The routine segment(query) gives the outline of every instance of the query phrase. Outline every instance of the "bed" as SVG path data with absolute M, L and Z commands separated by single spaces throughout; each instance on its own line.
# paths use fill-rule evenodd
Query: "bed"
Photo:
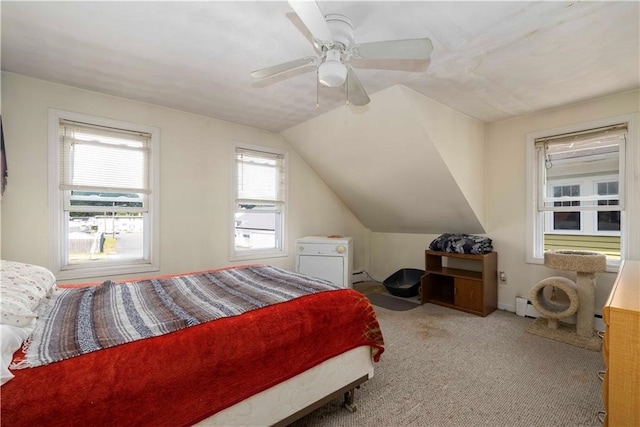
M 2 426 L 43 425 L 151 425 L 155 426 L 206 425 L 285 425 L 332 399 L 343 395 L 350 404 L 355 387 L 373 376 L 373 366 L 384 350 L 383 338 L 372 306 L 362 294 L 316 279 L 270 266 L 255 265 L 121 282 L 106 282 L 39 289 L 47 296 L 16 314 L 15 307 L 3 307 L 2 326 L 30 331 L 25 348 L 14 353 L 11 373 L 14 377 L 1 386 Z M 3 271 L 2 296 L 12 294 Z M 28 323 L 32 313 L 39 317 L 33 324 L 18 326 L 16 320 Z M 163 306 L 160 311 L 151 308 L 155 305 Z

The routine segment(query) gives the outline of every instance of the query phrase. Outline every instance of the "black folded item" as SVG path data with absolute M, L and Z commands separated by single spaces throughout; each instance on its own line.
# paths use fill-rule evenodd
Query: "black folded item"
M 471 254 L 481 254 L 493 251 L 492 242 L 490 238 L 466 234 L 445 233 L 432 241 L 429 247 L 431 250 L 445 252 Z

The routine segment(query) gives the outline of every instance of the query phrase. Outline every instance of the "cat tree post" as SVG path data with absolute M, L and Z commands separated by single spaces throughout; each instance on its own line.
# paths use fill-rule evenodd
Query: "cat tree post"
M 546 279 L 537 284 L 532 291 L 532 301 L 544 317 L 545 313 L 549 323 L 545 328 L 539 321 L 527 328 L 528 332 L 573 344 L 593 349 L 599 349 L 601 342 L 594 334 L 595 282 L 595 273 L 606 270 L 606 255 L 597 252 L 560 250 L 544 252 L 544 265 L 548 268 L 565 271 L 576 271 L 575 291 L 571 286 L 575 283 L 568 279 L 557 277 Z M 570 305 L 567 309 L 558 308 L 544 299 L 542 291 L 547 286 L 553 286 L 563 291 L 570 298 Z M 566 324 L 566 328 L 560 328 L 561 324 L 557 319 L 572 314 L 571 309 L 577 304 L 575 328 Z
M 547 251 L 544 255 L 544 264 L 549 268 L 567 271 L 575 271 L 577 275 L 576 286 L 579 302 L 579 307 L 576 313 L 576 332 L 578 336 L 585 337 L 592 337 L 594 333 L 595 284 L 595 273 L 606 269 L 606 256 L 602 253 L 583 251 Z

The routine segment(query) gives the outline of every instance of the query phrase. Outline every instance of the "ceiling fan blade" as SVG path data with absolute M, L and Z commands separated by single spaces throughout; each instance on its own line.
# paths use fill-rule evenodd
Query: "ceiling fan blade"
M 431 40 L 427 38 L 415 39 L 395 40 L 375 42 L 364 43 L 357 45 L 352 48 L 352 57 L 363 59 L 414 59 L 428 59 L 433 49 Z
M 272 66 L 251 72 L 251 76 L 255 78 L 265 78 L 300 67 L 306 65 L 313 64 L 318 59 L 314 56 L 307 57 L 298 59 L 284 63 Z
M 299 1 L 289 0 L 288 2 L 295 12 L 300 18 L 315 39 L 321 42 L 321 44 L 332 41 L 333 37 L 324 17 L 316 1 Z
M 346 82 L 347 94 L 347 98 L 350 103 L 356 106 L 362 106 L 366 105 L 371 101 L 366 91 L 360 82 L 351 66 L 347 65 L 348 70 Z

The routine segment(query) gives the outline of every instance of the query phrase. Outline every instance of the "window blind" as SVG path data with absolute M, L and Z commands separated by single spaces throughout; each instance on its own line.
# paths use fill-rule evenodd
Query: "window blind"
M 579 210 L 591 210 L 604 211 L 623 210 L 624 178 L 624 159 L 625 139 L 627 132 L 627 124 L 616 125 L 536 139 L 535 144 L 538 156 L 540 182 L 538 200 L 538 211 L 569 212 Z M 593 177 L 604 176 L 615 176 L 616 182 L 621 182 L 616 193 L 601 194 L 597 191 L 585 191 L 586 194 L 572 195 L 551 191 L 549 181 L 555 179 L 568 179 L 587 176 Z
M 146 194 L 150 194 L 150 155 L 151 135 L 147 133 L 137 132 L 98 126 L 65 120 L 60 120 L 60 186 L 61 190 L 116 192 L 126 192 Z
M 269 153 L 236 147 L 236 202 L 239 204 L 247 203 L 266 204 L 284 204 L 284 156 L 277 153 Z

